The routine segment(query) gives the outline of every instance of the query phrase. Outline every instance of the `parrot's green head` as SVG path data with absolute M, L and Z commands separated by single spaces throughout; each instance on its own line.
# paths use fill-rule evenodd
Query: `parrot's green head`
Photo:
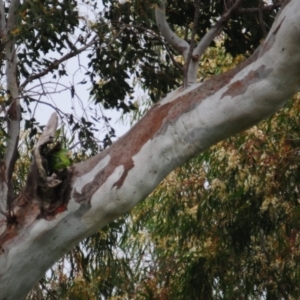
M 72 164 L 71 160 L 68 154 L 68 150 L 63 148 L 58 151 L 54 153 L 49 157 L 48 164 L 49 169 L 55 171 L 66 168 Z

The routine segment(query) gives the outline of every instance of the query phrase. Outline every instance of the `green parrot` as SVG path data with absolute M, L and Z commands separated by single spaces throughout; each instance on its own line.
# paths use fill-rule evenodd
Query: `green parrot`
M 49 170 L 56 171 L 66 168 L 72 164 L 72 163 L 68 155 L 68 150 L 63 148 L 58 151 L 53 153 L 52 153 L 48 159 L 48 166 Z

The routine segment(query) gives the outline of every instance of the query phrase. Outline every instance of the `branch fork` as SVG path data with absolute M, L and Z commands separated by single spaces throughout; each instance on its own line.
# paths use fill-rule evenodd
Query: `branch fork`
M 195 43 L 195 38 L 199 16 L 199 0 L 194 1 L 195 10 L 194 21 L 194 26 L 193 30 L 190 44 L 176 35 L 171 29 L 168 24 L 166 18 L 165 10 L 166 6 L 166 1 L 162 0 L 156 7 L 155 12 L 156 19 L 156 23 L 162 35 L 170 45 L 182 55 L 185 61 L 183 85 L 184 89 L 196 82 L 199 62 L 200 59 L 210 44 L 220 33 L 223 27 L 228 21 L 241 4 L 242 0 L 238 0 L 233 3 L 231 3 L 231 7 L 226 10 L 218 22 L 213 26 L 207 32 L 201 40 L 196 47 L 191 46 Z

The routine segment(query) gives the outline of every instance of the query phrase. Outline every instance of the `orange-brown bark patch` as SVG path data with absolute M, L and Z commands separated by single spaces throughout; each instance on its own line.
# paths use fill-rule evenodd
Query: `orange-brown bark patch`
M 247 89 L 250 85 L 255 83 L 265 78 L 270 74 L 271 70 L 266 68 L 265 66 L 261 66 L 256 70 L 255 71 L 251 70 L 243 79 L 237 81 L 230 84 L 226 92 L 225 91 L 221 97 L 222 98 L 228 96 L 235 97 L 239 95 L 244 94 Z
M 18 118 L 18 109 L 17 102 L 14 100 L 13 100 L 8 110 L 8 114 L 11 120 L 17 120 Z

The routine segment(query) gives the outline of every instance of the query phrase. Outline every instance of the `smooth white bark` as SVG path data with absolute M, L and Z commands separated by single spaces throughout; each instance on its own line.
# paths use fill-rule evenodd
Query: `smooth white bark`
M 176 90 L 158 103 L 122 138 L 106 150 L 85 162 L 71 168 L 70 192 L 66 207 L 59 210 L 51 217 L 41 217 L 39 204 L 34 201 L 14 208 L 14 214 L 19 221 L 17 225 L 5 228 L 0 238 L 0 300 L 22 299 L 44 273 L 52 264 L 81 240 L 128 211 L 135 205 L 146 197 L 169 172 L 190 158 L 219 141 L 249 127 L 280 109 L 289 98 L 298 91 L 300 81 L 300 0 L 291 0 L 283 9 L 274 23 L 266 40 L 251 58 L 240 67 L 200 84 L 194 84 L 184 91 Z
M 155 12 L 156 19 L 156 23 L 161 33 L 168 43 L 172 46 L 181 54 L 185 57 L 188 53 L 189 45 L 186 41 L 177 36 L 171 29 L 168 24 L 166 19 L 165 8 L 165 0 L 161 0 L 161 1 L 160 5 L 156 7 Z
M 19 139 L 20 129 L 21 111 L 19 95 L 19 89 L 17 79 L 17 51 L 15 43 L 15 38 L 12 31 L 16 28 L 19 21 L 17 11 L 20 5 L 19 0 L 12 0 L 10 4 L 7 19 L 5 21 L 4 4 L 0 2 L 1 8 L 1 27 L 3 34 L 3 42 L 5 46 L 6 74 L 7 84 L 6 88 L 9 92 L 9 106 L 6 113 L 7 125 L 7 134 L 8 136 L 5 154 L 5 181 L 7 185 L 3 190 L 7 193 L 1 196 L 2 206 L 6 205 L 5 201 L 11 202 L 12 190 L 12 185 L 11 181 L 13 169 L 17 158 L 17 150 Z
M 3 180 L 0 184 L 0 224 L 6 220 L 4 213 L 6 210 L 6 203 L 8 191 L 8 187 L 6 182 L 4 181 Z M 0 32 L 1 36 L 6 36 L 7 34 L 6 26 L 5 13 L 4 4 L 2 0 L 0 0 Z M 5 165 L 4 163 L 2 166 L 2 170 L 0 170 L 0 171 L 3 175 L 1 176 L 5 176 L 5 170 L 3 169 Z M 1 231 L 0 229 L 0 233 L 1 235 Z

